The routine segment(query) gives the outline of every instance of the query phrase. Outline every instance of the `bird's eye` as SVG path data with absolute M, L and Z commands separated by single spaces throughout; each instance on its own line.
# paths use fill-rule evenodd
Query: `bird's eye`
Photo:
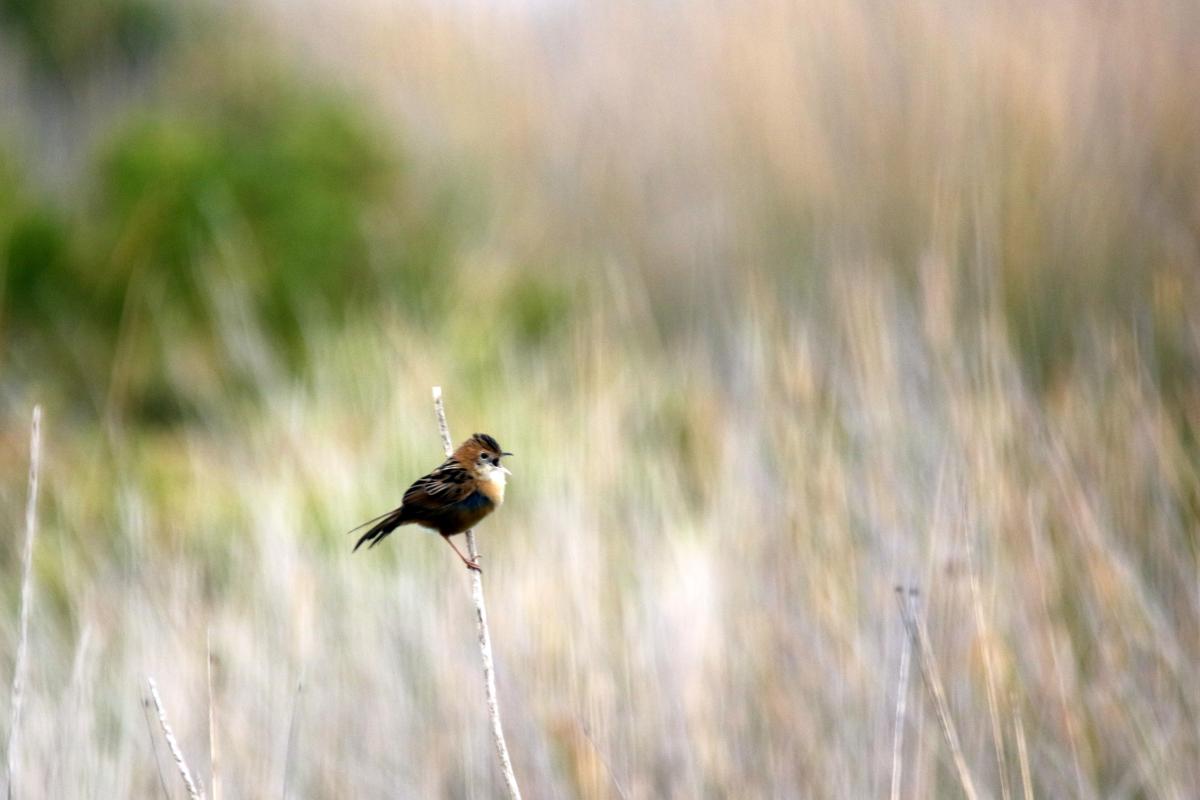
M 481 454 L 481 460 L 485 461 L 485 462 L 490 460 L 490 455 L 486 453 L 482 453 L 484 454 Z

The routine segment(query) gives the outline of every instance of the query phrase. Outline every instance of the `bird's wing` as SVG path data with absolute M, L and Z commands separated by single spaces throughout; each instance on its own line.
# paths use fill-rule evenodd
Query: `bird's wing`
M 432 511 L 444 508 L 464 500 L 472 494 L 476 487 L 476 479 L 467 469 L 454 459 L 449 459 L 432 472 L 413 483 L 405 493 L 402 505 L 415 517 L 421 511 L 427 510 Z

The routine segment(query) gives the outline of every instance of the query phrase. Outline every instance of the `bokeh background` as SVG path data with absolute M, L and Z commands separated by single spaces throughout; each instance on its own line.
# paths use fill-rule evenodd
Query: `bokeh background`
M 346 529 L 395 505 L 408 483 L 441 460 L 429 386 L 443 385 L 455 439 L 486 430 L 515 452 L 508 504 L 480 529 L 502 708 L 517 772 L 528 798 L 889 797 L 904 635 L 892 587 L 915 585 L 966 762 L 983 797 L 1196 798 L 1200 781 L 1200 42 L 1200 6 L 1188 0 L 1100 3 L 1083 0 L 636 2 L 401 0 L 212 2 L 2 0 L 0 13 L 0 685 L 8 687 L 16 649 L 30 410 L 43 403 L 45 456 L 16 797 L 156 797 L 184 795 L 161 740 L 144 715 L 145 675 L 154 676 L 194 771 L 226 798 L 494 797 L 503 791 L 487 729 L 467 574 L 437 537 L 410 528 L 353 557 Z M 913 662 L 899 763 L 900 798 L 958 797 L 962 788 Z

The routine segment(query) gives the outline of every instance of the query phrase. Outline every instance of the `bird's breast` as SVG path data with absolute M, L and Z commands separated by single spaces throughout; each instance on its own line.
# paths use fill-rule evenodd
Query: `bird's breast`
M 498 479 L 494 478 L 490 480 L 481 480 L 478 485 L 478 490 L 482 493 L 496 506 L 501 505 L 504 500 L 506 483 L 501 473 Z

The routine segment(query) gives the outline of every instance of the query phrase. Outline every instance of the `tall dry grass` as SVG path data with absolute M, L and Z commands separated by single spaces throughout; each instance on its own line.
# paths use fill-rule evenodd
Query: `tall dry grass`
M 787 278 L 804 290 L 847 256 L 912 280 L 930 254 L 956 265 L 947 278 L 976 293 L 996 292 L 1014 326 L 1012 334 L 1042 380 L 1077 354 L 1076 324 L 1092 312 L 1127 312 L 1130 298 L 1142 299 L 1139 334 L 1158 343 L 1168 369 L 1190 334 L 1178 303 L 1194 300 L 1200 203 L 1196 180 L 1200 114 L 1195 103 L 1200 13 L 1192 3 L 1161 0 L 1148 6 L 1075 2 L 882 3 L 857 0 L 817 3 L 764 0 L 734 4 L 489 4 L 330 5 L 312 0 L 302 13 L 263 13 L 312 62 L 324 64 L 396 121 L 422 162 L 484 178 L 493 210 L 481 232 L 482 246 L 516 260 L 547 260 L 568 272 L 613 262 L 645 283 L 652 297 L 704 311 L 748 269 Z M 967 309 L 944 309 L 942 325 L 977 312 L 981 297 L 968 293 Z
M 918 584 L 931 646 L 966 763 L 982 796 L 1000 796 L 1003 771 L 1014 796 L 1189 798 L 1200 784 L 1200 635 L 1195 280 L 1200 217 L 1195 8 L 1163 0 L 1134 9 L 1078 3 L 895 4 L 850 0 L 817 6 L 766 1 L 744 4 L 485 7 L 314 3 L 258 9 L 277 34 L 373 103 L 408 136 L 416 174 L 468 176 L 486 190 L 485 211 L 460 254 L 442 320 L 418 322 L 399 313 L 307 327 L 305 376 L 261 370 L 261 406 L 238 401 L 189 426 L 144 430 L 80 421 L 56 426 L 47 448 L 20 769 L 27 797 L 143 797 L 162 793 L 140 701 L 142 674 L 157 677 L 188 764 L 208 782 L 208 638 L 212 645 L 223 789 L 228 797 L 493 796 L 499 792 L 462 569 L 432 537 L 411 529 L 354 558 L 341 531 L 387 507 L 440 457 L 426 392 L 438 383 L 454 398 L 455 430 L 487 430 L 516 453 L 509 503 L 481 528 L 499 685 L 515 767 L 528 797 L 883 797 L 891 788 L 896 697 L 904 637 L 892 587 Z M 901 797 L 957 796 L 961 786 L 929 700 L 912 680 L 903 744 Z M 571 315 L 534 347 L 508 336 L 502 292 L 544 272 L 569 286 Z M 24 409 L 6 415 L 2 465 L 21 464 Z M 19 518 L 22 473 L 4 468 L 0 506 Z M 15 640 L 16 590 L 5 592 L 0 654 Z M 225 329 L 229 348 L 262 353 L 252 326 Z M 36 387 L 18 386 L 9 394 L 12 409 Z
M 968 765 L 990 795 L 999 784 L 988 702 L 988 660 L 1008 754 L 1015 720 L 1024 721 L 1033 783 L 1040 796 L 1186 796 L 1197 783 L 1195 547 L 1195 463 L 1176 423 L 1130 352 L 1114 345 L 1065 383 L 1053 404 L 1032 396 L 998 331 L 986 328 L 950 350 L 923 335 L 922 313 L 865 270 L 837 291 L 833 324 L 821 329 L 764 301 L 748 309 L 728 364 L 703 351 L 681 356 L 638 343 L 651 321 L 596 313 L 583 328 L 615 331 L 607 341 L 583 335 L 555 363 L 509 362 L 457 414 L 469 428 L 489 429 L 518 453 L 511 501 L 483 530 L 499 679 L 516 767 L 530 796 L 612 796 L 616 778 L 630 796 L 758 795 L 881 796 L 889 787 L 893 715 L 903 631 L 891 595 L 895 582 L 921 585 L 933 646 Z M 21 775 L 48 796 L 149 796 L 158 781 L 139 706 L 138 675 L 159 677 L 183 748 L 203 776 L 207 718 L 206 627 L 218 659 L 223 783 L 229 796 L 276 794 L 283 784 L 291 716 L 296 716 L 290 784 L 297 796 L 488 795 L 499 789 L 485 723 L 465 577 L 433 538 L 411 530 L 368 557 L 351 556 L 341 530 L 394 501 L 403 484 L 439 458 L 423 388 L 435 377 L 454 386 L 459 369 L 419 332 L 392 326 L 335 337 L 320 351 L 312 383 L 276 389 L 269 409 L 228 418 L 220 427 L 138 439 L 113 470 L 98 465 L 94 444 L 57 435 L 48 445 L 46 518 L 34 619 Z M 905 743 L 905 796 L 952 795 L 956 785 L 927 700 L 914 694 Z M 973 609 L 972 579 L 980 584 L 983 630 Z

